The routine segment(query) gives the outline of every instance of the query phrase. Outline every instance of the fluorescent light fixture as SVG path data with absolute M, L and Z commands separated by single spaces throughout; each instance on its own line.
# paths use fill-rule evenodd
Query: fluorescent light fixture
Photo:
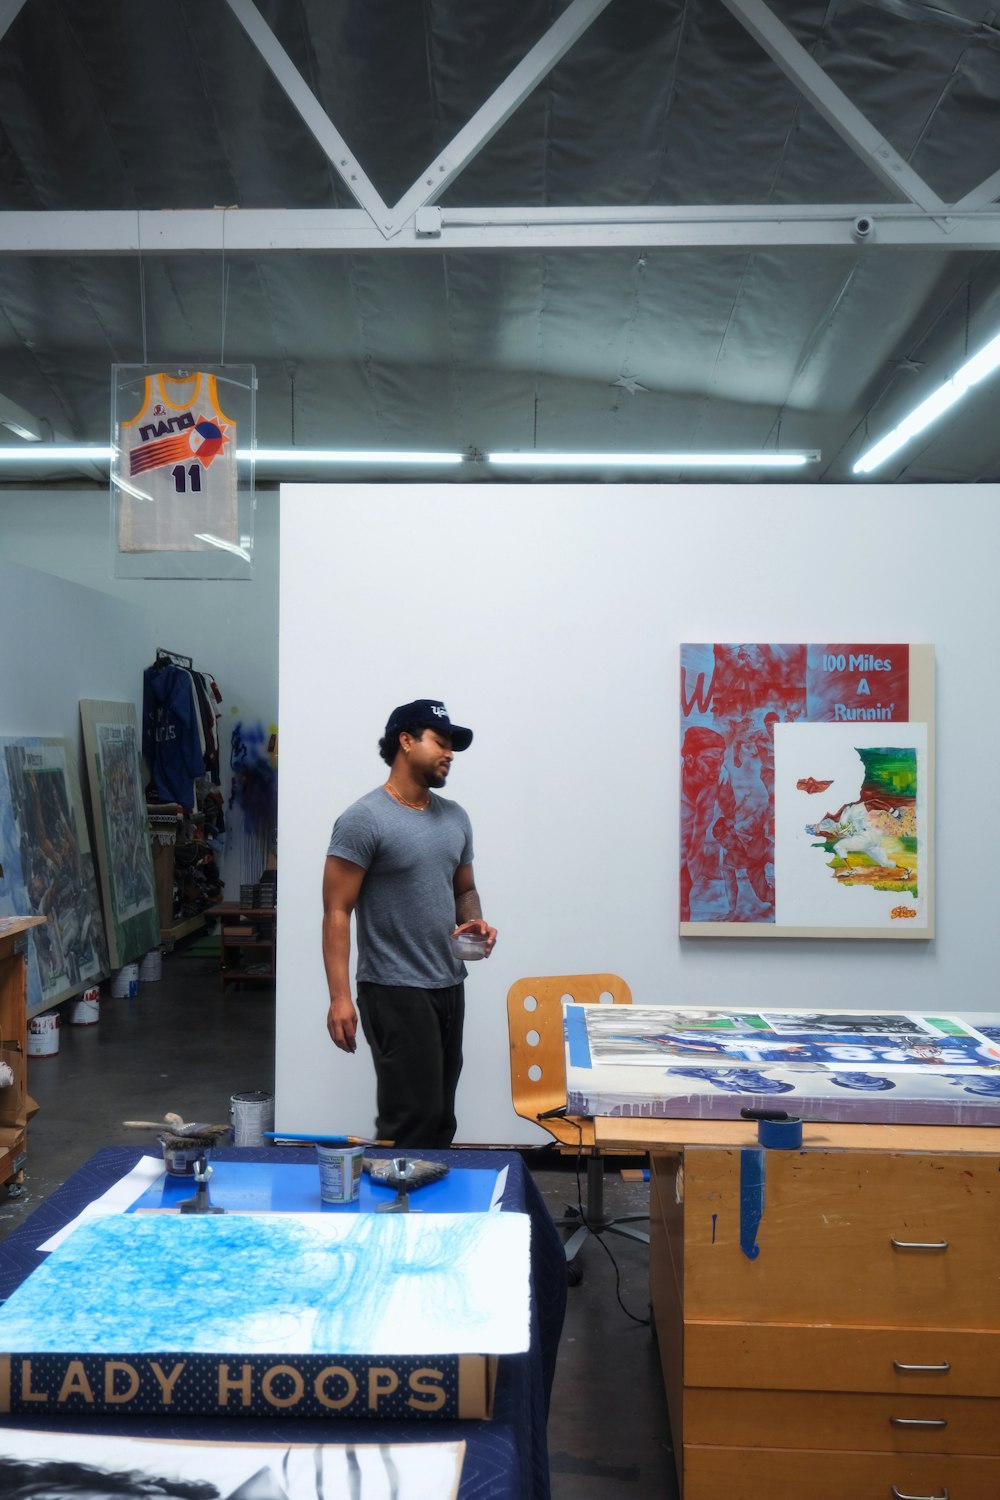
M 700 468 L 705 469 L 738 468 L 792 469 L 820 460 L 820 450 L 792 452 L 767 451 L 741 453 L 616 453 L 492 452 L 484 455 L 490 463 L 500 466 L 535 468 Z M 388 450 L 340 450 L 262 448 L 237 450 L 237 458 L 242 462 L 253 460 L 256 464 L 295 465 L 325 464 L 418 465 L 434 466 L 459 465 L 470 457 L 465 453 Z M 108 463 L 114 450 L 104 445 L 61 445 L 42 443 L 29 447 L 0 447 L 0 466 L 36 463 L 43 465 L 70 462 Z
M 237 450 L 237 456 L 241 461 L 252 459 L 257 463 L 275 463 L 288 465 L 317 463 L 372 464 L 448 465 L 461 463 L 466 455 L 461 453 L 388 450 L 342 450 L 287 448 L 258 448 L 249 450 Z
M 30 448 L 0 447 L 0 464 L 7 464 L 69 462 L 108 462 L 112 454 L 111 446 L 91 445 L 58 445 L 41 443 Z
M 263 448 L 237 449 L 238 460 L 282 464 L 343 463 L 452 465 L 463 462 L 465 455 L 461 453 L 388 450 L 340 450 Z M 0 447 L 0 464 L 30 462 L 44 463 L 70 461 L 108 462 L 112 456 L 112 447 L 102 445 L 60 445 L 43 443 L 31 448 Z
M 970 388 L 995 371 L 1000 365 L 1000 333 L 962 365 L 955 374 L 915 408 L 893 429 L 864 453 L 853 466 L 853 472 L 859 474 L 872 472 L 962 398 Z
M 581 453 L 528 451 L 524 452 L 491 452 L 486 455 L 488 461 L 497 465 L 536 468 L 546 467 L 581 468 L 601 467 L 689 468 L 793 468 L 817 461 L 821 456 L 820 451 L 784 452 L 769 450 L 747 453 L 682 453 Z

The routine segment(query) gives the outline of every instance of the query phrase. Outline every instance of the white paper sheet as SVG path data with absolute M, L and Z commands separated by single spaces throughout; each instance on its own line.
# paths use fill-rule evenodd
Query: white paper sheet
M 152 1183 L 165 1174 L 163 1159 L 143 1156 L 129 1172 L 110 1187 L 98 1198 L 86 1205 L 80 1214 L 38 1247 L 42 1251 L 53 1251 L 80 1225 L 109 1215 L 121 1213 L 135 1202 Z

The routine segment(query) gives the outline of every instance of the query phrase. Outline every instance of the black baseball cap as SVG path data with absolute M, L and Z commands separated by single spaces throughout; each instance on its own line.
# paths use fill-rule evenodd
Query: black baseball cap
M 393 710 L 388 720 L 385 732 L 386 736 L 409 725 L 424 725 L 435 730 L 451 739 L 452 748 L 457 752 L 466 750 L 472 742 L 473 733 L 470 729 L 453 724 L 444 703 L 440 700 L 420 699 L 400 706 Z

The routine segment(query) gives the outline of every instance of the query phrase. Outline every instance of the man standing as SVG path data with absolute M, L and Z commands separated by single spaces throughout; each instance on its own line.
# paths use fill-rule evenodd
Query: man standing
M 462 1063 L 465 967 L 451 940 L 460 934 L 480 938 L 484 957 L 492 951 L 497 932 L 484 921 L 473 875 L 472 829 L 464 809 L 434 794 L 446 783 L 454 755 L 469 748 L 472 731 L 452 724 L 444 703 L 422 698 L 393 710 L 378 751 L 390 769 L 386 782 L 351 805 L 335 822 L 324 873 L 323 953 L 330 995 L 327 1028 L 336 1047 L 355 1052 L 357 1019 L 349 982 L 350 920 L 356 911 L 358 953 L 357 994 L 362 1026 L 374 1059 L 377 1084 L 377 1135 L 402 1147 L 448 1147 L 456 1131 L 455 1096 Z

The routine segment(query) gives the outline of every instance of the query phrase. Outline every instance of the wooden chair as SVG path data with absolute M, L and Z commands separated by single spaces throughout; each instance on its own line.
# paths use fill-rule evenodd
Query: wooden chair
M 556 1113 L 566 1107 L 566 1084 L 562 1002 L 631 1004 L 632 996 L 628 984 L 616 974 L 589 974 L 523 978 L 511 985 L 507 998 L 512 1100 L 516 1114 L 542 1126 L 558 1141 L 561 1153 L 587 1156 L 587 1191 L 582 1222 L 579 1209 L 568 1205 L 566 1215 L 556 1220 L 557 1225 L 574 1230 L 565 1241 L 566 1258 L 570 1268 L 589 1233 L 613 1233 L 648 1243 L 648 1234 L 631 1226 L 635 1221 L 648 1219 L 648 1213 L 609 1217 L 604 1206 L 604 1157 L 596 1146 L 592 1120 Z

